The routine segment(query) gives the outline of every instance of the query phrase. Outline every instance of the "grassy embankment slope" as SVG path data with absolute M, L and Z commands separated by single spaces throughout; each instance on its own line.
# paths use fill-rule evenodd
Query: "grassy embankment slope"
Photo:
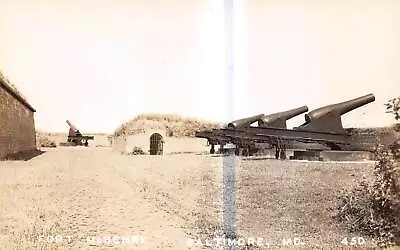
M 185 117 L 179 115 L 171 114 L 140 114 L 133 119 L 126 122 L 119 126 L 115 131 L 114 136 L 119 136 L 125 134 L 136 134 L 141 132 L 146 129 L 167 129 L 167 136 L 180 137 L 194 137 L 196 131 L 201 130 L 208 129 L 217 128 L 222 125 L 214 122 L 191 118 Z

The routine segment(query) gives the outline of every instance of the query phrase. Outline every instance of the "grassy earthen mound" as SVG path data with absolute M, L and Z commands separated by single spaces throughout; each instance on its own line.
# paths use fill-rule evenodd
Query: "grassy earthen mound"
M 400 134 L 400 123 L 396 123 L 392 125 L 385 127 L 363 128 L 346 128 L 345 130 L 351 135 L 356 135 L 365 134 L 374 135 L 378 137 L 383 135 L 383 136 L 387 135 L 388 136 L 396 136 Z
M 0 71 L 0 81 L 1 81 L 8 86 L 18 95 L 25 100 L 26 100 L 26 98 L 13 83 L 11 83 L 9 79 Z
M 198 119 L 188 118 L 177 115 L 171 114 L 142 114 L 137 116 L 133 119 L 123 124 L 115 131 L 114 136 L 127 135 L 137 134 L 142 132 L 147 129 L 167 129 L 167 136 L 180 137 L 194 137 L 196 131 L 217 128 L 221 126 L 220 124 L 214 122 L 206 121 Z

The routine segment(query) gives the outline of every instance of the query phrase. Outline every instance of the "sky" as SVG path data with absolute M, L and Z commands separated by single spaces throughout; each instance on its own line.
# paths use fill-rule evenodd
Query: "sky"
M 329 104 L 343 101 L 371 93 L 375 93 L 376 101 L 343 116 L 343 125 L 364 127 L 389 125 L 394 119 L 384 112 L 384 103 L 389 99 L 400 95 L 400 73 L 397 69 L 400 63 L 400 50 L 397 46 L 400 36 L 400 20 L 394 13 L 400 13 L 400 2 L 384 0 L 347 1 L 285 0 L 234 0 L 233 19 L 233 82 L 226 77 L 228 44 L 225 36 L 229 31 L 225 23 L 224 1 L 220 0 L 102 0 L 57 0 L 1 0 L 0 5 L 0 69 L 19 89 L 36 110 L 35 119 L 37 129 L 53 132 L 67 131 L 65 120 L 70 119 L 82 132 L 112 132 L 122 123 L 141 113 L 173 113 L 196 118 L 224 122 L 261 113 L 273 113 L 307 105 L 310 110 Z M 289 127 L 302 124 L 305 116 L 301 115 L 289 121 Z M 230 90 L 234 92 L 233 99 L 228 98 Z

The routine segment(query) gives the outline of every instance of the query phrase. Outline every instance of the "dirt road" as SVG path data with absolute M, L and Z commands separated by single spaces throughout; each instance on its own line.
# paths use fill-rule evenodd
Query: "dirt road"
M 126 156 L 111 152 L 110 148 L 58 147 L 26 162 L 0 162 L 0 249 L 101 249 L 105 248 L 122 249 L 188 249 L 188 239 L 201 239 L 198 249 L 205 245 L 205 239 L 220 235 L 222 222 L 223 161 L 221 157 L 191 154 L 160 156 Z M 299 236 L 310 246 L 332 248 L 343 246 L 337 240 L 347 236 L 332 220 L 330 210 L 334 205 L 335 191 L 345 186 L 354 184 L 370 171 L 372 164 L 340 163 L 336 164 L 278 161 L 274 160 L 246 161 L 238 159 L 236 172 L 237 226 L 239 235 L 247 238 L 262 237 L 269 240 L 275 248 L 281 248 L 280 240 Z
M 201 165 L 210 163 L 193 160 L 190 156 L 178 166 L 175 158 L 171 157 L 163 161 L 161 169 L 154 165 L 160 165 L 160 158 L 145 156 L 133 159 L 113 153 L 108 149 L 70 148 L 56 148 L 28 162 L 0 162 L 0 249 L 10 249 L 42 246 L 47 248 L 89 248 L 95 239 L 100 247 L 109 242 L 107 236 L 114 236 L 114 246 L 118 248 L 141 248 L 145 249 L 162 248 L 185 249 L 186 245 L 185 229 L 195 222 L 189 216 L 192 208 L 196 206 L 202 191 L 200 187 L 188 185 L 189 179 L 197 175 L 192 171 L 201 171 Z M 136 244 L 144 237 L 144 243 Z M 198 172 L 197 178 L 203 176 Z

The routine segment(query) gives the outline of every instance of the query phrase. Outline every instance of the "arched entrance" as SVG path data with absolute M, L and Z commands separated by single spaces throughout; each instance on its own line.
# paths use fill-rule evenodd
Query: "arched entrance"
M 155 133 L 150 136 L 150 155 L 163 155 L 163 145 L 164 141 L 162 135 L 159 134 L 159 133 Z

